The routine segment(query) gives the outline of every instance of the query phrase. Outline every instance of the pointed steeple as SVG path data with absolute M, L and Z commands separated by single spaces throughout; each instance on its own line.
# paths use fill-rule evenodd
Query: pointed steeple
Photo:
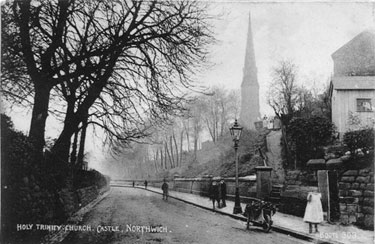
M 254 84 L 256 83 L 257 85 L 257 70 L 256 65 L 254 48 L 252 32 L 251 17 L 251 13 L 249 13 L 249 21 L 247 35 L 246 51 L 244 64 L 243 73 L 243 77 L 242 86 L 243 86 L 250 83 Z
M 241 86 L 241 100 L 240 121 L 241 125 L 249 129 L 254 129 L 255 127 L 254 123 L 260 118 L 259 93 L 259 86 L 257 78 L 257 72 L 252 32 L 251 20 L 251 16 L 249 12 L 249 24 L 248 28 L 246 49 L 244 65 L 243 70 L 243 78 Z

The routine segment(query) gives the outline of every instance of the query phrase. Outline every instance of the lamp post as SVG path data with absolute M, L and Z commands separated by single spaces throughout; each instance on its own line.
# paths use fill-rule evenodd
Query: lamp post
M 230 132 L 234 143 L 235 155 L 236 178 L 235 187 L 235 203 L 233 211 L 233 215 L 234 214 L 242 213 L 242 209 L 240 203 L 239 189 L 238 174 L 238 158 L 237 154 L 238 146 L 242 131 L 243 128 L 238 124 L 237 119 L 235 119 L 235 121 L 232 127 L 230 128 Z

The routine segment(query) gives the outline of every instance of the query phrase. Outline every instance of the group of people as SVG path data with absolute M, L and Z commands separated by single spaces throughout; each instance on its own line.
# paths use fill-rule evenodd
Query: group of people
M 226 184 L 223 179 L 220 181 L 212 181 L 212 182 L 209 187 L 209 196 L 212 201 L 213 205 L 213 209 L 215 209 L 215 202 L 217 202 L 217 207 L 220 208 L 226 207 L 226 194 L 227 196 Z
M 313 224 L 315 228 L 315 232 L 318 232 L 318 223 L 323 222 L 323 214 L 321 200 L 321 194 L 318 192 L 310 192 L 307 197 L 307 204 L 304 216 L 304 221 L 309 223 L 309 233 L 312 233 Z M 217 207 L 220 208 L 226 207 L 226 197 L 227 193 L 226 184 L 224 180 L 218 181 L 211 181 L 209 188 L 209 196 L 212 201 L 213 205 L 213 209 L 215 209 L 215 203 L 217 203 Z M 165 178 L 161 187 L 163 192 L 163 200 L 168 200 L 168 192 L 169 186 Z M 146 190 L 148 184 L 147 179 L 144 183 Z M 133 180 L 133 187 L 135 186 L 135 182 Z

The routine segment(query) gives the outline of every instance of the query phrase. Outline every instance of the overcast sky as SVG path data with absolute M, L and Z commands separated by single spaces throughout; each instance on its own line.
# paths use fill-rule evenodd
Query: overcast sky
M 375 2 L 343 2 L 339 3 L 329 2 L 320 2 L 301 3 L 293 2 L 273 3 L 242 1 L 211 1 L 210 12 L 214 14 L 220 14 L 220 19 L 213 22 L 215 28 L 216 38 L 220 41 L 212 49 L 211 57 L 215 65 L 212 69 L 203 74 L 201 78 L 204 82 L 211 84 L 235 89 L 239 89 L 242 81 L 242 73 L 246 44 L 249 16 L 250 11 L 256 61 L 258 72 L 258 80 L 260 87 L 260 98 L 261 114 L 268 114 L 272 112 L 266 102 L 266 96 L 268 85 L 271 79 L 270 72 L 279 60 L 286 59 L 291 60 L 298 66 L 299 76 L 299 81 L 309 88 L 315 87 L 320 88 L 327 82 L 332 74 L 333 66 L 331 54 L 364 30 L 375 29 Z

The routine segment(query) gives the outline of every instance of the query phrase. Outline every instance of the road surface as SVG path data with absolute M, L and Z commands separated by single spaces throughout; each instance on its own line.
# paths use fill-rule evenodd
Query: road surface
M 249 230 L 246 230 L 244 222 L 199 208 L 173 199 L 166 201 L 162 200 L 162 196 L 142 189 L 123 187 L 112 187 L 111 193 L 88 213 L 84 216 L 83 221 L 79 226 L 74 226 L 73 230 L 63 242 L 65 244 L 107 244 L 140 243 L 214 243 L 220 244 L 233 243 L 240 244 L 259 243 L 263 244 L 274 243 L 284 244 L 302 243 L 306 242 L 275 232 L 265 233 L 258 227 L 253 227 Z

